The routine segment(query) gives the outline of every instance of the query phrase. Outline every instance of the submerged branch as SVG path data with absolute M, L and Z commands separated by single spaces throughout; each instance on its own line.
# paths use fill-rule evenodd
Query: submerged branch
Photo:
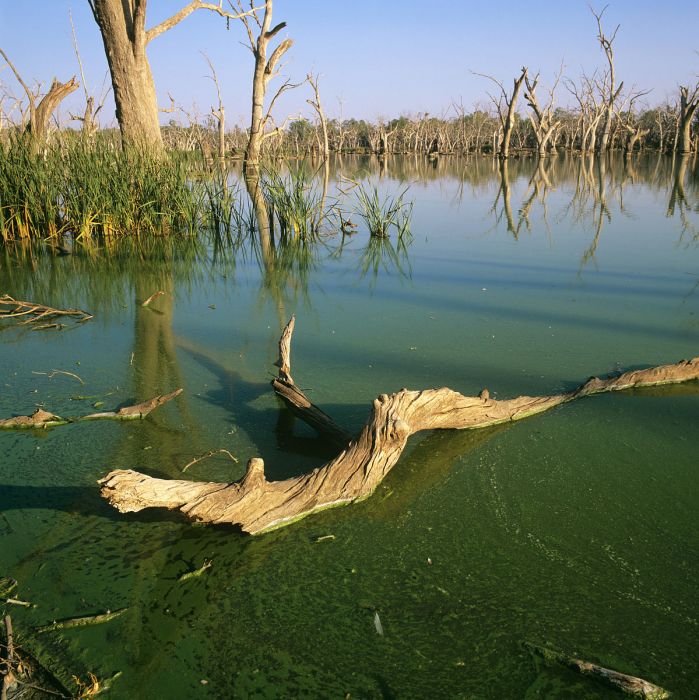
M 30 416 L 21 416 L 0 420 L 0 429 L 17 429 L 46 428 L 83 421 L 108 419 L 117 420 L 131 420 L 144 418 L 155 409 L 179 395 L 183 389 L 178 389 L 166 395 L 160 395 L 135 405 L 123 407 L 119 410 L 89 414 L 85 416 L 63 418 L 57 415 L 39 408 Z
M 336 459 L 306 474 L 281 481 L 270 482 L 265 479 L 263 459 L 255 458 L 249 460 L 244 478 L 236 483 L 199 482 L 157 479 L 132 470 L 114 470 L 100 481 L 102 495 L 120 512 L 130 512 L 152 507 L 160 507 L 179 510 L 192 520 L 215 524 L 235 524 L 252 535 L 285 525 L 322 509 L 358 501 L 369 496 L 397 462 L 410 435 L 423 430 L 442 429 L 477 429 L 526 418 L 572 400 L 598 393 L 621 390 L 633 387 L 685 382 L 699 378 L 699 357 L 675 364 L 631 371 L 606 379 L 592 378 L 573 391 L 556 395 L 533 397 L 523 396 L 507 400 L 491 399 L 486 389 L 478 397 L 468 397 L 447 388 L 413 391 L 405 389 L 391 395 L 383 394 L 373 401 L 373 412 L 359 436 L 350 441 Z M 280 375 L 274 382 L 296 391 L 290 372 L 290 346 L 293 319 L 283 333 L 280 345 Z M 309 403 L 308 408 L 290 403 L 302 418 L 316 427 L 318 409 Z M 335 424 L 323 413 L 319 423 L 324 427 Z
M 77 322 L 83 322 L 92 319 L 93 315 L 85 311 L 78 309 L 57 309 L 33 302 L 17 300 L 6 294 L 0 297 L 0 319 L 7 318 L 27 317 L 18 325 L 25 325 L 39 321 L 60 316 L 71 316 L 77 318 Z
M 526 648 L 549 663 L 555 663 L 574 670 L 586 675 L 590 675 L 616 688 L 629 695 L 650 700 L 663 700 L 670 697 L 670 692 L 663 688 L 638 677 L 629 675 L 569 656 L 557 651 L 529 643 L 525 643 Z

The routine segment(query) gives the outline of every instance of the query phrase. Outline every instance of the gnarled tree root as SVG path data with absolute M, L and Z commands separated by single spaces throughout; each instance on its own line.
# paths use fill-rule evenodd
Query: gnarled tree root
M 699 357 L 675 364 L 631 371 L 606 379 L 592 378 L 573 391 L 552 396 L 532 397 L 525 396 L 499 401 L 490 398 L 486 389 L 477 397 L 467 397 L 447 388 L 418 391 L 403 390 L 391 395 L 381 394 L 373 403 L 373 412 L 360 434 L 349 442 L 337 458 L 307 474 L 281 481 L 266 481 L 263 460 L 255 457 L 248 462 L 246 475 L 239 482 L 223 483 L 157 479 L 132 470 L 114 470 L 100 480 L 102 496 L 121 512 L 131 512 L 153 507 L 177 509 L 193 520 L 214 524 L 236 524 L 249 534 L 256 534 L 285 525 L 320 510 L 357 501 L 369 496 L 397 462 L 410 435 L 422 430 L 439 429 L 474 429 L 522 419 L 575 399 L 598 393 L 621 390 L 633 387 L 684 382 L 699 378 Z M 280 342 L 280 376 L 272 383 L 276 385 L 281 380 L 293 384 L 290 372 L 290 341 L 293 317 Z M 296 411 L 305 421 L 310 412 L 296 405 Z M 321 430 L 315 412 L 309 423 Z M 298 390 L 303 399 L 310 404 L 303 393 Z

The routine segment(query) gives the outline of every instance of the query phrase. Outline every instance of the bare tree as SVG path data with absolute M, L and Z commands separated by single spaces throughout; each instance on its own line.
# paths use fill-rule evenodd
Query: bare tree
M 118 120 L 124 145 L 145 145 L 159 150 L 163 145 L 159 122 L 157 101 L 154 83 L 146 51 L 148 44 L 154 39 L 178 24 L 195 11 L 201 9 L 210 10 L 229 20 L 241 18 L 241 14 L 222 9 L 222 0 L 217 3 L 193 0 L 172 16 L 150 29 L 146 29 L 147 0 L 87 0 L 101 33 L 110 70 Z M 251 14 L 252 10 L 242 14 Z
M 693 150 L 692 146 L 691 127 L 692 121 L 699 105 L 699 83 L 697 83 L 690 94 L 689 88 L 685 86 L 680 86 L 679 138 L 678 151 L 682 154 L 689 153 Z
M 276 101 L 283 92 L 297 86 L 288 80 L 283 83 L 270 102 L 266 112 L 263 110 L 268 82 L 278 75 L 278 65 L 280 60 L 293 44 L 293 39 L 285 38 L 274 50 L 267 59 L 268 43 L 282 30 L 286 27 L 286 22 L 282 22 L 272 27 L 273 0 L 265 0 L 264 13 L 261 20 L 257 10 L 251 6 L 251 11 L 245 13 L 242 9 L 241 0 L 238 0 L 239 16 L 245 27 L 248 37 L 249 47 L 255 59 L 253 78 L 251 121 L 249 137 L 245 155 L 245 168 L 255 170 L 259 167 L 262 143 L 264 140 L 281 132 L 287 120 L 280 126 L 276 126 L 271 132 L 266 132 L 266 126 L 272 119 L 272 110 Z M 253 32 L 252 21 L 256 24 L 259 32 L 256 39 Z
M 207 54 L 203 52 L 202 53 L 209 66 L 211 73 L 209 77 L 214 83 L 217 93 L 218 107 L 211 107 L 211 113 L 217 124 L 218 144 L 218 157 L 220 161 L 225 160 L 225 109 L 223 103 L 217 74 L 214 66 Z
M 54 78 L 48 92 L 39 100 L 39 89 L 32 91 L 25 82 L 18 71 L 5 52 L 0 47 L 0 54 L 4 59 L 27 96 L 29 108 L 29 121 L 24 131 L 31 136 L 35 145 L 39 147 L 45 143 L 48 135 L 49 122 L 52 115 L 62 100 L 78 88 L 79 84 L 74 75 L 69 82 L 63 83 Z
M 609 149 L 609 139 L 610 135 L 615 103 L 619 97 L 623 88 L 623 81 L 616 87 L 616 81 L 614 61 L 613 44 L 620 26 L 618 24 L 611 36 L 605 35 L 602 26 L 602 17 L 608 6 L 606 6 L 598 14 L 591 6 L 590 9 L 597 22 L 598 32 L 597 38 L 608 62 L 608 69 L 605 73 L 601 83 L 597 84 L 605 104 L 604 121 L 599 142 L 599 151 L 603 152 Z
M 539 157 L 545 156 L 549 146 L 553 141 L 555 133 L 560 125 L 560 121 L 554 118 L 554 94 L 562 73 L 563 66 L 561 66 L 553 86 L 549 92 L 547 102 L 541 107 L 536 96 L 536 88 L 538 84 L 539 74 L 537 74 L 532 82 L 525 73 L 526 92 L 524 96 L 531 109 L 530 120 L 537 142 L 537 149 Z
M 483 74 L 477 74 L 490 80 L 498 86 L 500 92 L 497 97 L 488 94 L 497 111 L 502 133 L 498 150 L 498 157 L 503 160 L 509 158 L 509 152 L 510 142 L 514 124 L 514 117 L 520 90 L 527 76 L 527 68 L 523 66 L 520 76 L 514 79 L 513 90 L 509 96 L 502 82 L 492 76 Z
M 329 143 L 327 121 L 320 101 L 319 84 L 319 75 L 314 76 L 309 73 L 307 79 L 314 92 L 315 100 L 308 99 L 307 103 L 313 107 L 319 118 L 323 136 L 323 157 L 326 161 L 329 156 Z

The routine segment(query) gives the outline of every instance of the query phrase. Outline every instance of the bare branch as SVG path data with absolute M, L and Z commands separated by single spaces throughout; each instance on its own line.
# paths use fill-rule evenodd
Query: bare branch
M 195 11 L 199 9 L 205 9 L 214 12 L 227 19 L 241 19 L 246 16 L 251 15 L 263 7 L 253 7 L 249 10 L 236 13 L 223 9 L 223 0 L 217 4 L 198 0 L 193 0 L 178 12 L 146 32 L 146 44 L 150 43 L 154 38 L 167 31 L 178 24 Z

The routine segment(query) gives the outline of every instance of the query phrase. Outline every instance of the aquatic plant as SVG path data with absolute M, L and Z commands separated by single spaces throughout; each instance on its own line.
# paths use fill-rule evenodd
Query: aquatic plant
M 349 179 L 355 194 L 355 206 L 354 211 L 366 224 L 371 235 L 377 237 L 388 237 L 391 226 L 396 229 L 400 238 L 410 231 L 413 204 L 403 200 L 408 189 L 407 187 L 397 196 L 386 195 L 382 200 L 380 196 L 378 188 L 374 183 L 363 183 Z
M 97 234 L 116 236 L 149 233 L 161 235 L 173 233 L 193 233 L 199 226 L 202 216 L 201 188 L 192 184 L 187 163 L 175 155 L 158 156 L 139 150 L 132 149 L 118 150 L 103 138 L 90 143 L 70 135 L 63 135 L 42 153 L 37 153 L 25 139 L 17 137 L 0 146 L 0 236 L 5 241 L 33 238 L 54 238 L 68 232 L 79 238 Z
M 305 167 L 302 166 L 295 170 L 290 170 L 286 176 L 282 176 L 279 171 L 269 168 L 265 170 L 260 183 L 269 211 L 270 221 L 277 220 L 281 239 L 298 238 L 307 239 L 315 236 L 318 232 L 322 222 L 327 216 L 323 195 L 307 172 Z

